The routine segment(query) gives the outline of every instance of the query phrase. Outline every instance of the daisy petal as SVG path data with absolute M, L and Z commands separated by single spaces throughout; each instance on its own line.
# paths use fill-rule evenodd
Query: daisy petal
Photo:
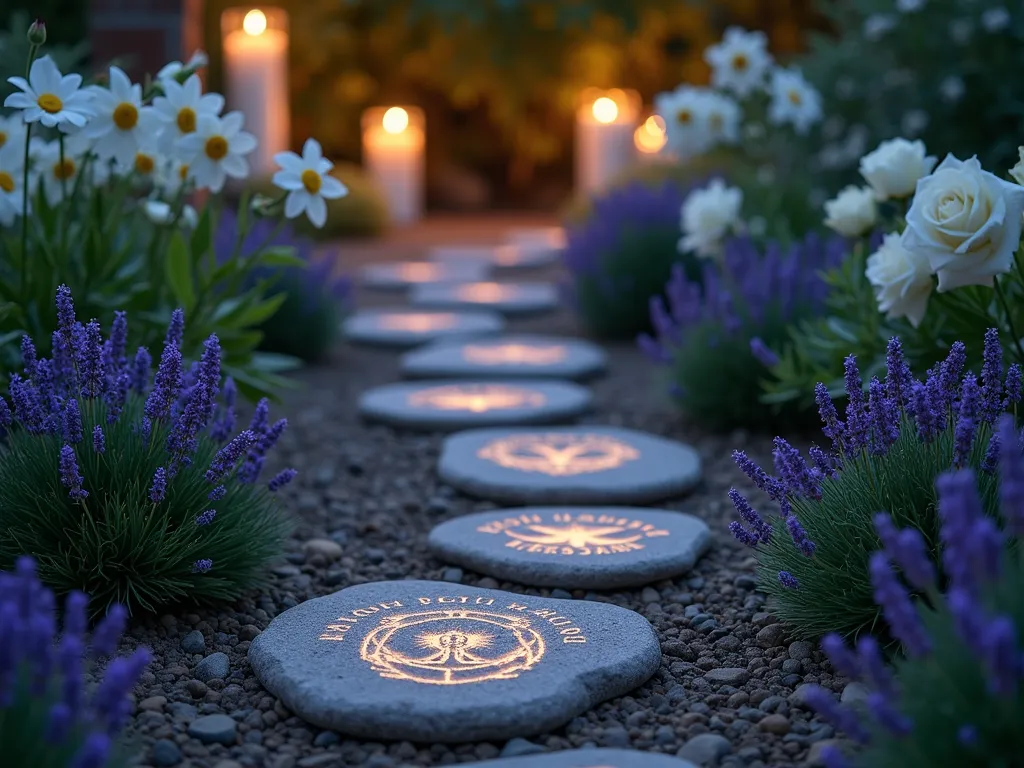
M 327 214 L 327 209 L 325 200 L 320 196 L 311 196 L 310 200 L 306 207 L 307 215 L 311 223 L 318 228 L 322 228 L 326 222 Z
M 302 181 L 298 175 L 287 170 L 276 171 L 272 178 L 272 181 L 274 185 L 283 190 L 292 191 L 303 188 Z
M 335 199 L 340 198 L 348 194 L 348 190 L 346 186 L 337 179 L 331 176 L 323 176 L 320 194 L 327 199 Z
M 323 175 L 328 173 L 334 166 L 332 162 L 324 158 L 321 158 L 315 167 L 315 169 L 319 174 Z
M 304 170 L 304 165 L 301 158 L 295 153 L 290 151 L 285 151 L 274 154 L 273 160 L 283 169 L 294 173 L 298 175 Z
M 284 211 L 286 218 L 295 218 L 301 214 L 307 207 L 310 200 L 310 195 L 304 190 L 297 190 L 289 193 L 286 199 Z
M 234 154 L 229 154 L 220 161 L 220 166 L 227 175 L 237 179 L 245 178 L 249 173 L 249 163 L 243 158 Z
M 232 152 L 239 154 L 248 154 L 256 149 L 258 142 L 255 136 L 246 132 L 239 132 L 231 138 L 230 142 Z
M 31 92 L 32 88 L 24 78 L 14 76 L 16 77 L 9 77 L 6 81 L 18 88 L 26 92 Z
M 208 93 L 199 98 L 198 105 L 198 111 L 206 114 L 210 114 L 215 116 L 219 116 L 224 107 L 225 101 L 224 97 L 220 94 L 214 93 Z
M 36 102 L 27 93 L 21 92 L 16 92 L 9 95 L 5 100 L 3 104 L 5 107 L 19 109 L 27 109 L 33 107 Z
M 222 117 L 222 135 L 229 138 L 240 132 L 244 121 L 244 114 L 239 111 L 233 111 Z
M 109 67 L 109 90 L 121 101 L 127 101 L 131 94 L 131 81 L 123 70 L 115 66 Z
M 302 156 L 303 160 L 308 166 L 313 167 L 322 157 L 322 150 L 320 144 L 314 138 L 310 137 L 304 142 Z

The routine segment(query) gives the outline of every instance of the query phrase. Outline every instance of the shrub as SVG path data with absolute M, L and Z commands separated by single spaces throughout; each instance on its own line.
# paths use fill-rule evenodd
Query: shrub
M 141 347 L 130 362 L 125 354 L 126 315 L 118 314 L 107 340 L 102 341 L 98 322 L 77 323 L 70 291 L 62 285 L 57 294 L 59 326 L 53 336 L 54 358 L 38 358 L 32 340 L 22 339 L 24 372 L 11 378 L 10 393 L 13 410 L 0 398 L 0 423 L 8 433 L 0 454 L 0 568 L 10 567 L 19 555 L 27 554 L 37 559 L 41 580 L 61 595 L 77 588 L 91 595 L 99 609 L 118 601 L 131 610 L 153 611 L 176 601 L 228 600 L 265 580 L 267 563 L 280 553 L 289 524 L 272 493 L 295 475 L 287 469 L 264 486 L 257 483 L 265 456 L 287 425 L 283 418 L 270 426 L 266 399 L 258 404 L 250 427 L 224 444 L 234 427 L 235 384 L 228 378 L 220 389 L 220 350 L 216 335 L 207 340 L 202 359 L 184 372 L 179 345 L 184 329 L 184 314 L 177 310 L 168 329 L 158 370 L 150 384 L 151 355 Z
M 899 339 L 890 340 L 885 381 L 872 376 L 866 397 L 854 357 L 846 359 L 847 405 L 843 422 L 822 383 L 817 386 L 817 399 L 826 437 L 832 441 L 831 452 L 814 446 L 810 451 L 811 465 L 786 440 L 776 437 L 773 458 L 777 477 L 768 475 L 740 451 L 733 454 L 739 467 L 778 505 L 780 514 L 770 522 L 763 519 L 734 488 L 729 494 L 743 521 L 729 525 L 738 540 L 756 549 L 762 587 L 774 600 L 776 612 L 803 637 L 819 637 L 829 631 L 845 635 L 883 631 L 867 572 L 868 559 L 880 544 L 872 522 L 877 510 L 888 510 L 897 524 L 920 529 L 934 558 L 940 547 L 933 485 L 935 477 L 951 467 L 978 469 L 985 508 L 991 511 L 995 484 L 993 475 L 995 442 L 990 441 L 991 426 L 1002 411 L 1016 408 L 1021 396 L 1021 367 L 1011 364 L 1003 380 L 1000 341 L 994 329 L 987 334 L 980 383 L 972 372 L 964 373 L 966 353 L 963 343 L 955 342 L 946 360 L 929 372 L 924 382 L 914 380 L 903 358 Z
M 777 421 L 780 415 L 790 420 L 801 415 L 799 409 L 765 406 L 758 401 L 764 376 L 778 360 L 775 351 L 786 343 L 789 324 L 819 311 L 827 288 L 818 270 L 836 263 L 845 255 L 848 245 L 843 238 L 833 237 L 825 240 L 813 234 L 787 248 L 772 242 L 762 252 L 750 238 L 737 238 L 726 242 L 721 264 L 705 266 L 703 284 L 688 279 L 682 267 L 677 264 L 663 294 L 652 298 L 650 312 L 656 336 L 640 335 L 639 344 L 657 362 L 667 367 L 670 394 L 689 417 L 714 429 L 765 427 Z
M 562 258 L 570 273 L 569 292 L 587 328 L 600 337 L 631 338 L 650 329 L 649 300 L 662 293 L 675 265 L 681 263 L 689 279 L 700 280 L 700 264 L 694 256 L 679 254 L 680 210 L 687 193 L 683 187 L 669 182 L 657 187 L 635 182 L 612 190 L 594 200 L 592 212 L 586 221 L 567 230 L 567 247 Z
M 86 636 L 88 599 L 82 592 L 70 592 L 63 606 L 63 630 L 57 638 L 54 594 L 39 583 L 31 557 L 18 558 L 13 573 L 0 573 L 0 738 L 5 765 L 44 768 L 119 766 L 128 764 L 115 740 L 132 710 L 131 692 L 151 658 L 149 652 L 140 648 L 129 657 L 114 657 L 128 614 L 120 605 L 113 605 L 90 635 Z M 111 657 L 99 682 L 90 691 L 87 673 L 106 657 Z
M 324 228 L 317 228 L 304 219 L 295 220 L 294 225 L 296 233 L 318 240 L 333 240 L 343 238 L 377 237 L 383 234 L 390 225 L 387 203 L 371 179 L 361 167 L 352 163 L 337 163 L 329 173 L 343 183 L 349 192 L 344 197 L 327 201 L 328 218 Z M 270 196 L 275 196 L 279 192 L 270 179 L 258 179 L 250 182 L 247 187 L 253 192 Z
M 264 334 L 259 349 L 296 357 L 309 362 L 320 360 L 340 336 L 340 323 L 351 302 L 351 281 L 332 275 L 335 262 L 333 258 L 315 258 L 313 242 L 299 236 L 288 226 L 277 227 L 271 220 L 259 220 L 241 238 L 241 254 L 246 259 L 267 247 L 287 246 L 302 263 L 304 267 L 260 268 L 251 273 L 247 286 L 262 280 L 274 280 L 274 290 L 285 297 L 276 313 L 258 328 Z M 214 236 L 214 249 L 222 261 L 228 258 L 238 237 L 237 218 L 226 211 Z
M 1023 701 L 1020 636 L 1024 626 L 1021 592 L 1024 587 L 1024 562 L 1019 544 L 1022 527 L 1024 476 L 1019 434 L 1009 415 L 999 421 L 1002 534 L 993 519 L 985 514 L 972 471 L 966 469 L 941 475 L 937 481 L 942 559 L 950 585 L 943 595 L 933 562 L 927 557 L 924 535 L 912 527 L 897 531 L 890 518 L 881 513 L 878 522 L 885 548 L 871 556 L 870 572 L 879 608 L 892 633 L 906 650 L 892 671 L 885 666 L 876 643 L 869 637 L 861 638 L 853 652 L 834 634 L 821 643 L 837 672 L 863 680 L 870 690 L 865 713 L 838 704 L 830 692 L 817 687 L 810 695 L 810 703 L 825 717 L 862 745 L 850 762 L 837 753 L 830 756 L 828 765 L 870 768 L 931 768 L 939 765 L 1018 766 L 1024 743 L 1020 726 Z M 910 591 L 926 595 L 914 606 Z

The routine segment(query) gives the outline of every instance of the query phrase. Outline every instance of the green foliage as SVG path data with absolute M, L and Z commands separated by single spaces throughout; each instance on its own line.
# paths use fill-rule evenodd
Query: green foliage
M 339 339 L 341 323 L 345 313 L 344 307 L 340 300 L 324 287 L 309 286 L 309 278 L 293 269 L 281 278 L 278 288 L 286 297 L 275 316 L 262 327 L 264 337 L 260 347 L 269 352 L 276 352 L 311 362 L 321 360 Z
M 983 165 L 1001 176 L 1015 162 L 1024 110 L 1024 83 L 1018 75 L 1024 65 L 1024 15 L 1019 7 L 1001 0 L 981 0 L 967 4 L 958 0 L 928 0 L 913 12 L 899 13 L 890 0 L 819 0 L 820 8 L 829 17 L 834 34 L 812 36 L 810 53 L 800 61 L 805 74 L 821 91 L 829 128 L 825 147 L 807 145 L 806 155 L 828 180 L 830 189 L 856 180 L 858 158 L 884 140 L 899 136 L 924 139 L 926 146 L 941 157 L 948 151 L 963 159 L 977 154 Z M 988 31 L 985 24 L 1002 17 L 1007 25 Z
M 36 557 L 41 580 L 60 595 L 78 588 L 91 596 L 95 610 L 117 602 L 136 612 L 152 612 L 180 602 L 207 603 L 234 599 L 247 590 L 267 583 L 267 564 L 280 554 L 290 526 L 282 506 L 263 484 L 243 483 L 233 474 L 225 478 L 226 496 L 218 502 L 207 499 L 213 486 L 203 477 L 220 446 L 203 433 L 190 463 L 168 482 L 166 499 L 155 505 L 149 496 L 155 472 L 169 461 L 166 448 L 170 427 L 165 419 L 154 424 L 149 441 L 139 431 L 144 399 L 132 392 L 118 421 L 108 423 L 106 405 L 98 399 L 81 400 L 84 440 L 76 451 L 87 499 L 71 500 L 57 467 L 63 441 L 59 434 L 32 435 L 19 428 L 11 432 L 0 454 L 0 569 L 9 569 L 20 554 Z M 106 452 L 96 453 L 88 443 L 97 424 L 105 431 Z M 212 559 L 215 567 L 207 573 L 193 573 L 192 565 L 200 559 Z M 216 517 L 210 525 L 198 526 L 195 519 L 209 508 L 216 508 Z

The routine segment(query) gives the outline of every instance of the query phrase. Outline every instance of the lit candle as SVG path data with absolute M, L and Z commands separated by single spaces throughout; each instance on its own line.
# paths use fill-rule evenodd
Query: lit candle
M 613 179 L 635 162 L 637 153 L 634 144 L 634 132 L 637 125 L 639 106 L 639 98 L 637 93 L 615 89 L 607 91 L 591 90 L 584 93 L 580 107 L 577 111 L 576 130 L 576 176 L 577 188 L 584 193 L 593 193 L 606 188 Z
M 656 162 L 663 156 L 662 151 L 667 142 L 666 127 L 663 119 L 658 115 L 651 115 L 634 131 L 634 144 L 639 154 L 641 162 Z
M 417 108 L 395 106 L 388 108 L 372 108 L 364 112 L 362 123 L 363 161 L 369 175 L 373 178 L 385 199 L 392 221 L 397 224 L 412 223 L 422 216 L 425 160 L 425 133 L 423 113 Z
M 234 8 L 224 11 L 221 18 L 228 109 L 242 111 L 245 116 L 245 130 L 255 135 L 260 144 L 248 157 L 254 175 L 270 175 L 277 169 L 272 156 L 290 148 L 290 112 L 288 78 L 288 47 L 287 14 L 282 8 L 257 9 Z

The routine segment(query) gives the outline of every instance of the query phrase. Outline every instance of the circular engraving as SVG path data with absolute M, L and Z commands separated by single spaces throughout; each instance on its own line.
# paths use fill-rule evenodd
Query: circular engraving
M 498 384 L 481 384 L 477 385 L 449 385 L 420 390 L 409 395 L 408 402 L 410 406 L 444 410 L 469 411 L 475 413 L 483 413 L 488 411 L 542 406 L 547 401 L 543 393 L 523 388 Z
M 471 302 L 490 303 L 501 301 L 516 295 L 515 287 L 493 282 L 480 282 L 457 287 L 455 294 L 458 299 Z
M 462 358 L 468 362 L 484 365 L 506 364 L 513 365 L 549 365 L 563 361 L 566 357 L 567 351 L 564 345 L 537 346 L 515 343 L 489 346 L 473 344 L 466 344 L 462 350 Z
M 383 677 L 435 685 L 455 685 L 518 677 L 521 672 L 532 669 L 545 654 L 545 642 L 527 617 L 480 610 L 449 609 L 388 616 L 363 639 L 359 656 Z
M 477 456 L 506 468 L 555 476 L 568 476 L 596 473 L 619 467 L 625 463 L 639 458 L 640 452 L 631 445 L 610 436 L 598 434 L 549 433 L 517 435 L 492 441 L 480 449 Z
M 421 314 L 385 314 L 380 317 L 380 327 L 384 329 L 414 332 L 426 332 L 451 328 L 455 325 L 457 317 L 451 313 L 423 313 Z
M 565 545 L 562 549 L 556 550 L 561 554 L 573 554 L 579 549 L 590 549 L 600 547 L 613 547 L 612 552 L 629 551 L 621 547 L 640 541 L 642 534 L 629 535 L 624 526 L 594 526 L 574 523 L 549 525 L 533 524 L 526 525 L 529 533 L 506 529 L 506 534 L 516 540 L 539 545 L 552 546 Z M 635 548 L 642 548 L 642 544 Z

